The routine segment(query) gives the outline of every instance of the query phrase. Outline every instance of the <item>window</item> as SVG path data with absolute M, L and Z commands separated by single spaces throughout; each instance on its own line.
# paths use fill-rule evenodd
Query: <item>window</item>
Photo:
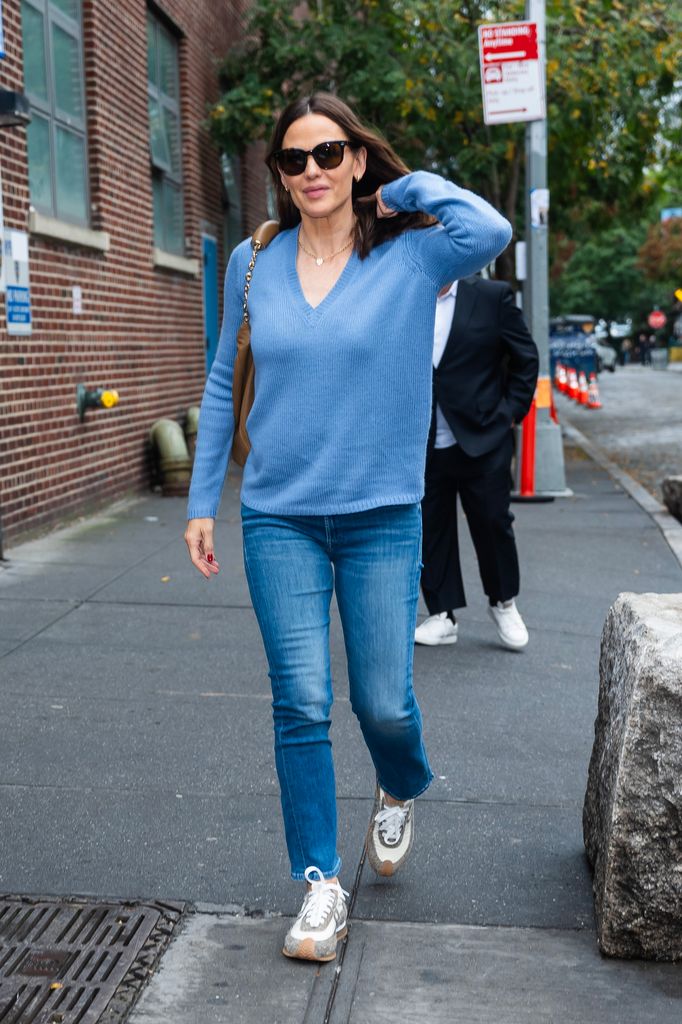
M 22 0 L 22 28 L 26 93 L 32 106 L 32 119 L 27 131 L 30 195 L 32 204 L 40 211 L 62 220 L 84 225 L 89 219 L 82 47 L 81 0 Z
M 180 255 L 184 253 L 183 195 L 182 187 L 178 42 L 153 13 L 148 13 L 147 30 L 148 56 L 148 93 L 154 217 L 154 243 L 157 248 Z

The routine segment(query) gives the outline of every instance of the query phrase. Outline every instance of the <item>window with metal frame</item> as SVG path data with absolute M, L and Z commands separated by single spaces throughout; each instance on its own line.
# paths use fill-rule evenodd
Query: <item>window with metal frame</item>
M 184 230 L 179 71 L 179 52 L 178 41 L 155 14 L 148 10 L 147 21 L 148 70 L 148 92 L 154 221 L 154 246 L 173 254 L 184 255 Z
M 37 210 L 62 220 L 82 225 L 88 225 L 89 213 L 81 0 L 21 0 L 24 61 L 24 87 L 32 107 L 32 119 L 27 129 L 30 201 Z

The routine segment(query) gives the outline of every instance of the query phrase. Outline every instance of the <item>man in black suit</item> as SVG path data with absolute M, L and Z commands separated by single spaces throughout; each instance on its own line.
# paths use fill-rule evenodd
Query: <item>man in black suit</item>
M 528 643 L 528 633 L 514 601 L 519 591 L 519 566 L 510 510 L 511 462 L 513 448 L 512 425 L 521 421 L 530 408 L 538 375 L 538 353 L 508 284 L 470 276 L 442 290 L 438 298 L 434 337 L 433 414 L 427 454 L 425 494 L 422 505 L 424 539 L 421 584 L 429 615 L 416 629 L 415 642 L 430 645 L 456 643 L 458 629 L 454 610 L 466 605 L 458 550 L 456 498 L 459 493 L 475 548 L 483 587 L 500 640 L 507 647 L 518 650 Z

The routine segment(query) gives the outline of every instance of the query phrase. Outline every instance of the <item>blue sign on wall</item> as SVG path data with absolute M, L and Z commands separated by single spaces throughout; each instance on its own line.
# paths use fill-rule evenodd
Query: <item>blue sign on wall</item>
M 3 21 L 2 0 L 0 0 L 0 58 L 4 58 L 5 56 L 4 38 Z
M 9 285 L 7 289 L 6 297 L 7 317 L 7 324 L 9 333 L 31 333 L 31 312 L 30 293 L 28 287 L 15 286 Z

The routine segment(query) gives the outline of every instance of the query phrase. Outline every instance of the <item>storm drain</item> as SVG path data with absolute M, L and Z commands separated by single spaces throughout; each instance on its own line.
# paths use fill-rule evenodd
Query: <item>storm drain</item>
M 166 944 L 182 912 L 182 904 L 146 903 L 108 903 L 100 902 L 12 899 L 0 899 L 0 1024 L 95 1024 L 99 1021 L 123 1020 Z

